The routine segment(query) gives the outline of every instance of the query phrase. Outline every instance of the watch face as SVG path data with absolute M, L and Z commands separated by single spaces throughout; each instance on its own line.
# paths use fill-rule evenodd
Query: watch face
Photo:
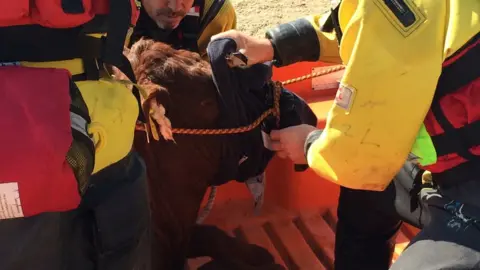
M 226 60 L 227 60 L 230 67 L 246 67 L 248 62 L 248 59 L 243 53 L 239 52 L 233 52 L 235 53 L 231 53 L 226 56 Z

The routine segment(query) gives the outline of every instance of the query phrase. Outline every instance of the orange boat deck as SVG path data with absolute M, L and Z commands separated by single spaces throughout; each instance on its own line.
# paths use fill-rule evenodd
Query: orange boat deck
M 337 199 L 339 192 L 338 186 L 318 177 L 310 170 L 303 172 L 294 172 L 292 163 L 288 161 L 274 158 L 267 169 L 266 175 L 267 179 L 264 205 L 259 215 L 254 215 L 253 201 L 245 185 L 236 182 L 232 182 L 218 188 L 217 197 L 213 208 L 205 223 L 214 224 L 225 230 L 234 236 L 262 246 L 270 251 L 278 263 L 283 265 L 288 269 L 303 269 L 307 270 L 324 269 L 333 269 Z M 343 71 L 338 71 L 313 79 L 307 79 L 284 86 L 301 96 L 307 101 L 318 117 L 318 127 L 324 127 L 327 113 L 331 106 Z M 303 63 L 274 70 L 274 80 L 284 81 L 330 68 L 322 63 Z M 395 260 L 418 230 L 404 226 L 398 235 L 394 259 Z M 189 261 L 190 269 L 196 269 L 210 258 L 199 258 Z
M 289 269 L 324 269 L 328 270 L 333 269 L 336 216 L 336 207 L 312 209 L 306 209 L 298 211 L 291 211 L 276 207 L 265 207 L 259 217 L 253 214 L 253 205 L 251 200 L 231 200 L 215 207 L 208 219 L 207 223 L 216 225 L 227 231 L 231 235 L 261 246 L 269 250 L 274 257 L 277 263 L 282 265 Z M 416 230 L 404 225 L 396 238 L 397 243 L 393 260 L 397 258 L 409 242 L 409 239 L 415 235 Z M 192 269 L 196 269 L 211 259 L 205 257 L 191 260 L 189 264 Z

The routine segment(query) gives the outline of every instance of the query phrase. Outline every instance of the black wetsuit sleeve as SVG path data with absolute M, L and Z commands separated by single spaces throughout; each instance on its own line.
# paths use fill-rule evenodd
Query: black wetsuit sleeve
M 320 43 L 315 29 L 309 20 L 302 18 L 291 22 L 278 25 L 274 28 L 267 31 L 266 36 L 271 42 L 274 49 L 274 63 L 277 67 L 286 66 L 297 62 L 306 61 L 318 61 L 320 54 Z

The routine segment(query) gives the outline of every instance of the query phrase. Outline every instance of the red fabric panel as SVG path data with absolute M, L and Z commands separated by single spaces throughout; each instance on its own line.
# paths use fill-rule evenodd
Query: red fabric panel
M 29 216 L 44 212 L 69 210 L 77 207 L 80 201 L 77 182 L 71 169 L 65 159 L 72 141 L 70 118 L 69 72 L 67 70 L 31 68 L 12 66 L 8 67 L 0 67 L 0 125 L 2 129 L 0 136 L 2 147 L 0 151 L 0 183 L 18 183 L 18 191 L 24 216 Z
M 445 115 L 455 128 L 459 128 L 463 126 L 480 120 L 480 78 L 479 78 L 455 92 L 449 95 L 444 96 L 440 101 L 440 104 Z M 425 168 L 435 173 L 441 172 L 459 165 L 465 162 L 466 160 L 456 154 L 451 154 L 439 157 L 437 163 L 431 166 Z M 430 110 L 424 122 L 428 132 L 431 136 L 443 133 L 443 129 L 439 125 L 431 111 Z M 472 153 L 480 155 L 480 146 L 471 148 Z

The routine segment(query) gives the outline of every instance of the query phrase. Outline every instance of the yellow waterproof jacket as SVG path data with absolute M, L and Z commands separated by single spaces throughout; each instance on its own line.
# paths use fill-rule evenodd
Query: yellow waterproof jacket
M 304 56 L 297 56 L 297 60 L 337 62 L 343 62 L 346 67 L 335 101 L 328 115 L 326 127 L 323 132 L 309 143 L 307 157 L 309 165 L 318 175 L 344 186 L 356 189 L 383 190 L 398 171 L 404 163 L 415 142 L 431 103 L 442 68 L 442 62 L 480 31 L 480 0 L 342 0 L 338 13 L 338 23 L 343 35 L 339 47 L 335 32 L 322 32 L 322 25 L 326 20 L 326 16 L 310 16 L 296 21 L 297 40 L 311 40 L 310 45 L 303 44 L 304 50 L 295 50 Z M 276 41 L 276 54 L 288 59 L 288 53 L 281 47 L 281 41 Z M 286 60 L 285 65 L 294 62 Z
M 234 8 L 230 0 L 226 0 L 214 18 L 205 28 L 198 39 L 198 45 L 201 57 L 206 57 L 206 49 L 211 38 L 213 36 L 219 33 L 227 31 L 232 29 L 236 29 L 237 19 L 236 13 Z M 204 13 L 205 15 L 211 7 L 218 1 L 214 0 L 205 0 Z M 206 19 L 203 16 L 202 19 Z
M 96 173 L 102 169 L 119 161 L 127 155 L 132 149 L 135 127 L 139 110 L 137 100 L 128 86 L 121 82 L 113 80 L 108 74 L 104 73 L 99 80 L 80 80 L 75 82 L 80 91 L 85 102 L 88 108 L 91 121 L 87 128 L 88 133 L 93 138 L 95 149 L 95 161 L 94 168 L 92 173 Z M 22 66 L 41 68 L 57 68 L 69 70 L 73 77 L 74 76 L 86 73 L 82 59 L 69 59 L 71 60 L 44 62 L 21 62 Z M 97 38 L 101 36 L 100 34 L 93 34 Z

